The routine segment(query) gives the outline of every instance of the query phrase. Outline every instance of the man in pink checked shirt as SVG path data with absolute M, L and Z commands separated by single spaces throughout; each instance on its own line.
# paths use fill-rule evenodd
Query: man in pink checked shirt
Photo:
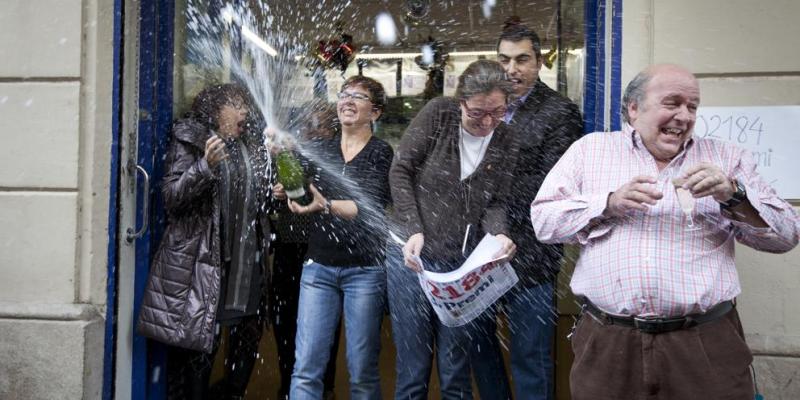
M 639 73 L 624 91 L 622 112 L 626 123 L 622 131 L 589 134 L 573 144 L 547 176 L 530 209 L 537 238 L 544 243 L 578 243 L 583 247 L 571 281 L 572 290 L 584 302 L 582 315 L 573 332 L 572 345 L 575 356 L 570 378 L 572 399 L 754 399 L 750 367 L 752 356 L 744 338 L 734 300 L 741 290 L 734 262 L 734 241 L 762 251 L 777 253 L 789 251 L 798 244 L 798 215 L 755 171 L 756 164 L 748 152 L 725 142 L 692 137 L 700 95 L 697 79 L 687 70 L 675 65 L 654 65 Z M 681 209 L 673 182 L 695 200 Z

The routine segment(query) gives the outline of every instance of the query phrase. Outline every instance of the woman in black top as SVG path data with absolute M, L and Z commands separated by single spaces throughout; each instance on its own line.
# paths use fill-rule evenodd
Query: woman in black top
M 380 348 L 380 327 L 384 312 L 386 276 L 382 266 L 386 231 L 384 209 L 390 202 L 388 178 L 393 152 L 387 143 L 373 136 L 372 125 L 382 113 L 386 102 L 384 89 L 377 81 L 359 75 L 346 80 L 338 96 L 337 113 L 342 133 L 331 139 L 318 141 L 305 152 L 311 159 L 312 183 L 309 187 L 314 199 L 306 207 L 289 201 L 290 210 L 299 214 L 314 214 L 301 282 L 296 341 L 296 361 L 292 377 L 290 399 L 321 399 L 323 387 L 322 381 L 334 335 L 339 326 L 340 311 L 344 314 L 351 399 L 376 399 L 381 397 L 378 369 L 378 356 Z

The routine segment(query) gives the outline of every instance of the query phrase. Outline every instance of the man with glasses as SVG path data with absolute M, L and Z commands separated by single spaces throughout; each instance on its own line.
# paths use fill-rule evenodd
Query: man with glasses
M 530 205 L 547 173 L 570 145 L 582 135 L 582 121 L 578 107 L 539 80 L 539 71 L 543 62 L 539 39 L 536 33 L 521 24 L 507 25 L 501 34 L 497 46 L 498 58 L 513 86 L 513 98 L 503 118 L 519 136 L 521 146 L 518 162 L 514 172 L 514 190 L 508 205 L 508 221 L 512 239 L 518 246 L 517 256 L 511 262 L 521 281 L 501 300 L 502 308 L 508 320 L 511 336 L 511 371 L 517 399 L 553 399 L 552 360 L 551 353 L 555 327 L 554 284 L 561 263 L 562 249 L 561 245 L 544 245 L 537 241 L 530 220 Z M 473 341 L 472 366 L 481 399 L 511 399 L 512 395 L 496 333 L 496 313 L 488 312 L 479 320 L 480 332 Z

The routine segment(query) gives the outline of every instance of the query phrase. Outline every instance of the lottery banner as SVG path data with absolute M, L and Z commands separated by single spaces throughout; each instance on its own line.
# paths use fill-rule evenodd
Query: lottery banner
M 477 317 L 518 282 L 518 277 L 505 256 L 495 257 L 502 247 L 500 243 L 494 236 L 487 234 L 481 241 L 462 266 L 452 272 L 440 273 L 425 271 L 421 259 L 416 260 L 423 266 L 423 272 L 418 275 L 420 284 L 437 315 L 444 325 L 451 327 L 463 326 Z

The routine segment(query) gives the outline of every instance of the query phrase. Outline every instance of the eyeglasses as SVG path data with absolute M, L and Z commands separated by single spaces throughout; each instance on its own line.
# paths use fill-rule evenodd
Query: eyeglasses
M 464 108 L 468 117 L 476 120 L 480 120 L 484 119 L 487 115 L 491 117 L 493 121 L 498 121 L 503 119 L 507 111 L 507 106 L 501 106 L 491 111 L 471 109 L 469 107 L 465 101 L 461 101 L 461 104 Z
M 345 100 L 350 99 L 364 101 L 372 103 L 371 102 L 371 100 L 369 96 L 364 94 L 353 92 L 339 92 L 336 97 L 340 100 Z

